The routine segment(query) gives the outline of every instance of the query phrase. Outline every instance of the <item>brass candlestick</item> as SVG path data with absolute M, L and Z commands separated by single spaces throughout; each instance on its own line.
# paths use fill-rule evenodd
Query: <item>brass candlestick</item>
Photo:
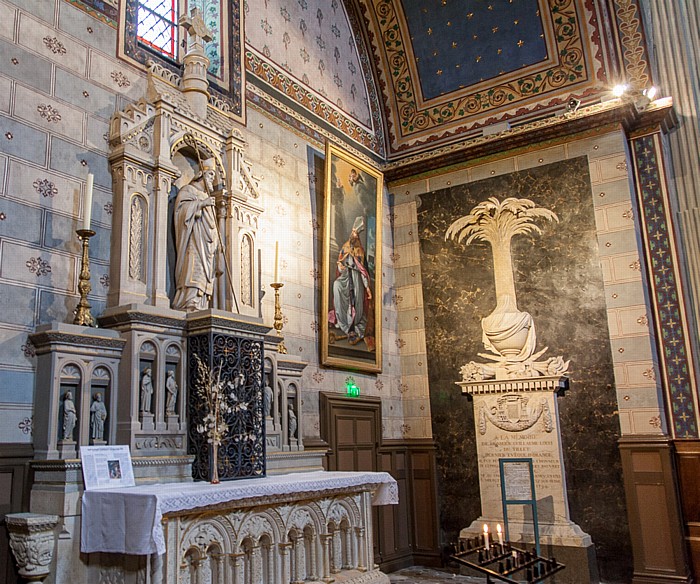
M 75 316 L 72 324 L 92 327 L 97 325 L 90 311 L 91 306 L 86 298 L 91 290 L 90 278 L 89 255 L 89 239 L 95 235 L 95 231 L 88 229 L 78 229 L 76 232 L 82 244 L 82 251 L 81 268 L 79 277 L 78 288 L 80 295 L 80 300 L 74 312 Z
M 283 326 L 283 317 L 281 309 L 280 294 L 280 290 L 284 284 L 282 283 L 270 283 L 275 292 L 275 304 L 274 323 L 273 325 L 279 337 L 283 337 L 281 333 Z M 287 354 L 287 350 L 283 339 L 281 339 L 278 345 L 278 353 Z

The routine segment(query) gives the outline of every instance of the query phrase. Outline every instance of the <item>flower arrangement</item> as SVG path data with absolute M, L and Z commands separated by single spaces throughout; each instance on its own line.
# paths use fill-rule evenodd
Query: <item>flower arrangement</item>
M 195 375 L 195 393 L 206 406 L 206 414 L 196 428 L 197 432 L 206 435 L 208 443 L 212 446 L 211 473 L 211 484 L 219 484 L 218 469 L 218 450 L 229 429 L 225 416 L 233 411 L 233 404 L 235 397 L 231 394 L 226 393 L 225 388 L 227 387 L 221 379 L 221 366 L 213 370 L 195 353 L 196 370 Z

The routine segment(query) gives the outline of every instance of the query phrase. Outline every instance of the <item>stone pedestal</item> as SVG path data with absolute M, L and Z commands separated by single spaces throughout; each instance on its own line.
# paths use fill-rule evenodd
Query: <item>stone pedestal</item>
M 599 581 L 592 539 L 570 520 L 559 423 L 557 396 L 562 395 L 568 386 L 568 378 L 561 376 L 541 376 L 532 378 L 459 382 L 462 392 L 473 399 L 478 458 L 482 516 L 460 532 L 460 538 L 474 537 L 482 532 L 484 523 L 488 523 L 493 533 L 497 523 L 504 524 L 499 458 L 532 458 L 533 464 L 540 542 L 543 555 L 551 555 L 562 561 L 566 557 L 570 566 L 556 578 L 558 582 L 586 583 Z M 529 506 L 509 505 L 507 509 L 510 542 L 515 545 L 530 548 L 535 545 L 532 513 Z
M 59 519 L 57 515 L 46 515 L 31 513 L 5 514 L 5 521 L 10 537 L 10 545 L 19 569 L 19 575 L 29 582 L 42 582 L 49 574 L 53 558 L 56 537 L 54 531 Z
M 42 406 L 35 409 L 34 426 L 34 446 L 36 459 L 76 459 L 79 446 L 90 444 L 90 407 L 96 393 L 102 394 L 107 412 L 105 424 L 105 437 L 108 443 L 114 443 L 116 406 L 119 388 L 119 364 L 125 343 L 116 332 L 107 330 L 54 322 L 38 326 L 36 332 L 30 336 L 37 353 L 36 402 Z M 65 439 L 65 396 L 71 394 L 75 414 L 69 439 Z

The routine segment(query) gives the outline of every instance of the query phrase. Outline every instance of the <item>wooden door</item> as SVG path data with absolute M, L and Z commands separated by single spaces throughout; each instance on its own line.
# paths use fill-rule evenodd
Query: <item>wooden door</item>
M 381 400 L 373 397 L 353 398 L 331 393 L 321 393 L 320 399 L 321 429 L 321 437 L 330 445 L 327 460 L 328 471 L 376 471 L 378 467 L 378 455 L 381 439 Z M 374 507 L 373 512 L 374 553 L 376 562 L 380 563 L 379 536 L 378 530 L 379 520 L 378 509 Z

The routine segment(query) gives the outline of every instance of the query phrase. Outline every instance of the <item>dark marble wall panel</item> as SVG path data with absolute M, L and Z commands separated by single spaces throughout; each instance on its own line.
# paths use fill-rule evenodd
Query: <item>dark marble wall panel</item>
M 478 473 L 472 405 L 454 383 L 460 379 L 460 367 L 471 360 L 484 361 L 476 355 L 483 350 L 480 321 L 494 309 L 496 302 L 491 245 L 479 241 L 468 246 L 444 239 L 447 227 L 456 219 L 466 214 L 478 203 L 491 196 L 527 198 L 559 215 L 559 223 L 538 220 L 543 234 L 518 235 L 511 241 L 518 307 L 534 316 L 539 348 L 550 347 L 543 358 L 560 355 L 570 360 L 571 389 L 559 402 L 571 519 L 591 535 L 596 547 L 602 577 L 608 581 L 627 581 L 631 572 L 631 555 L 618 448 L 619 424 L 601 270 L 597 252 L 594 215 L 587 159 L 583 157 L 435 191 L 422 196 L 418 213 L 433 431 L 438 447 L 442 533 L 446 542 L 456 539 L 459 530 L 480 516 Z

